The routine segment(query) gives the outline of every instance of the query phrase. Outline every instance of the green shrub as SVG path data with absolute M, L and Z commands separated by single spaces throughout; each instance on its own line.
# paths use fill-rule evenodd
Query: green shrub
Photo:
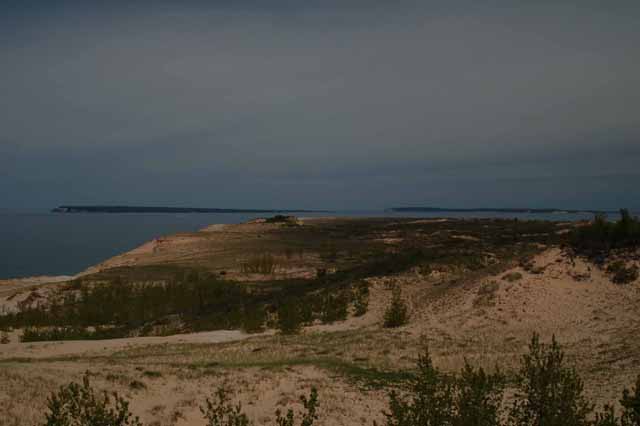
M 333 294 L 326 290 L 322 298 L 322 306 L 320 318 L 323 323 L 327 324 L 346 319 L 348 314 L 348 300 L 345 293 L 340 291 L 334 294 Z
M 318 396 L 316 388 L 312 388 L 308 399 L 305 395 L 300 396 L 300 400 L 303 405 L 305 411 L 302 413 L 302 417 L 300 422 L 300 426 L 313 426 L 314 421 L 318 419 L 317 411 L 318 405 Z M 293 410 L 289 409 L 284 417 L 279 409 L 276 412 L 276 422 L 277 426 L 295 426 L 295 417 Z
M 22 342 L 53 341 L 78 340 L 98 340 L 119 338 L 127 336 L 127 331 L 120 327 L 97 327 L 92 330 L 87 329 L 86 327 L 72 326 L 64 327 L 47 327 L 41 328 L 29 327 L 25 328 L 20 338 Z
M 625 389 L 623 392 L 623 396 L 620 401 L 623 411 L 620 421 L 622 426 L 640 426 L 640 376 L 638 374 L 634 388 L 630 390 Z
M 620 420 L 616 417 L 614 409 L 611 405 L 606 405 L 603 407 L 603 411 L 596 413 L 593 423 L 593 426 L 618 426 Z
M 610 264 L 607 268 L 607 272 L 612 275 L 612 281 L 617 284 L 627 284 L 632 282 L 639 278 L 639 274 L 638 267 L 634 265 L 627 267 L 624 261 L 619 260 Z
M 365 281 L 361 281 L 354 285 L 353 292 L 353 299 L 354 313 L 355 317 L 364 315 L 368 311 L 369 297 L 370 294 L 369 289 L 369 284 Z
M 85 374 L 82 384 L 72 383 L 61 387 L 58 392 L 52 394 L 48 399 L 47 405 L 46 422 L 42 426 L 143 426 L 138 417 L 133 416 L 129 410 L 129 402 L 115 393 L 110 394 L 106 392 L 102 394 L 96 392 L 90 385 L 89 377 Z
M 392 290 L 392 298 L 390 304 L 384 314 L 384 327 L 389 328 L 400 327 L 408 322 L 408 309 L 402 298 L 400 286 L 395 285 Z
M 505 378 L 499 371 L 492 374 L 487 373 L 481 368 L 475 368 L 465 361 L 465 365 L 456 383 L 454 403 L 454 418 L 452 424 L 456 426 L 496 426 L 500 424 L 501 408 L 504 392 Z
M 299 332 L 302 325 L 302 321 L 299 299 L 288 299 L 283 301 L 278 305 L 277 314 L 278 318 L 277 325 L 278 330 L 283 334 L 294 334 Z
M 389 411 L 384 413 L 387 426 L 447 426 L 453 424 L 454 414 L 454 402 L 455 390 L 454 381 L 444 375 L 434 366 L 427 348 L 424 354 L 419 357 L 418 364 L 418 372 L 416 378 L 409 384 L 408 393 L 408 398 L 402 397 L 394 390 L 389 394 Z
M 592 256 L 607 255 L 611 249 L 624 248 L 634 248 L 640 246 L 640 220 L 636 217 L 632 217 L 628 209 L 620 209 L 620 219 L 616 222 L 609 222 L 604 215 L 596 215 L 592 223 L 586 226 L 582 226 L 575 229 L 570 236 L 570 242 L 572 246 L 578 253 Z
M 204 405 L 199 408 L 207 421 L 206 426 L 252 426 L 253 424 L 242 410 L 241 403 L 232 404 L 227 390 L 223 387 L 219 387 L 212 398 L 207 398 Z M 302 414 L 300 426 L 313 426 L 314 421 L 318 419 L 317 411 L 318 403 L 318 397 L 316 388 L 312 388 L 309 397 L 301 396 L 300 399 L 305 410 Z M 296 418 L 293 410 L 289 409 L 284 417 L 278 408 L 276 411 L 276 424 L 279 426 L 296 426 Z
M 207 422 L 206 426 L 248 426 L 251 424 L 248 418 L 242 411 L 241 404 L 232 405 L 227 391 L 224 387 L 220 387 L 211 398 L 207 398 L 204 405 L 199 408 Z
M 247 333 L 258 333 L 262 332 L 264 328 L 264 324 L 266 320 L 266 315 L 265 311 L 264 306 L 259 305 L 257 306 L 245 305 L 243 309 L 242 322 L 242 329 Z
M 514 282 L 519 280 L 522 279 L 522 274 L 518 272 L 512 272 L 505 275 L 504 275 L 502 279 L 508 282 Z
M 554 336 L 549 347 L 540 344 L 538 335 L 534 333 L 529 346 L 529 353 L 523 356 L 520 370 L 517 376 L 518 387 L 513 405 L 510 412 L 510 418 L 513 424 L 520 426 L 534 426 L 538 425 L 553 426 L 576 426 L 589 425 L 588 418 L 594 407 L 586 401 L 583 390 L 583 383 L 574 368 L 567 367 L 564 362 L 564 356 Z

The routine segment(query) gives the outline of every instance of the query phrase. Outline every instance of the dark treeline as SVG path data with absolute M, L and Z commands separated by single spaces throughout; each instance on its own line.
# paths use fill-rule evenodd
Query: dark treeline
M 184 278 L 153 283 L 127 282 L 120 279 L 99 282 L 75 281 L 44 302 L 36 301 L 30 304 L 22 304 L 18 311 L 0 316 L 0 330 L 24 328 L 22 341 L 95 339 L 124 337 L 131 335 L 170 334 L 181 332 L 226 329 L 242 329 L 248 332 L 261 332 L 266 325 L 278 328 L 284 333 L 295 333 L 303 326 L 318 320 L 326 324 L 347 318 L 349 304 L 354 303 L 356 314 L 361 315 L 367 310 L 368 295 L 365 289 L 367 283 L 346 284 L 326 276 L 318 279 L 254 286 L 222 280 L 211 274 L 190 272 Z
M 636 248 L 640 247 L 640 219 L 633 217 L 628 209 L 620 209 L 620 219 L 615 222 L 608 221 L 605 215 L 598 214 L 591 224 L 577 228 L 571 233 L 570 243 L 577 253 L 596 258 L 603 258 L 607 256 L 611 250 L 620 249 Z

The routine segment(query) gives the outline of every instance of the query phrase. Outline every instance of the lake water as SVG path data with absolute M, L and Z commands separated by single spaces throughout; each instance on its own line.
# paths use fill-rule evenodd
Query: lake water
M 0 210 L 0 279 L 45 275 L 72 275 L 111 257 L 134 248 L 149 240 L 174 233 L 195 231 L 213 223 L 239 223 L 257 217 L 264 217 L 264 214 L 212 214 L 202 213 L 180 214 L 115 214 L 89 213 L 57 214 L 42 210 L 18 211 Z M 529 219 L 568 220 L 590 219 L 592 214 L 560 214 L 438 213 L 396 213 L 379 210 L 375 211 L 345 211 L 328 214 L 305 214 L 300 216 L 359 216 L 430 217 L 491 217 Z

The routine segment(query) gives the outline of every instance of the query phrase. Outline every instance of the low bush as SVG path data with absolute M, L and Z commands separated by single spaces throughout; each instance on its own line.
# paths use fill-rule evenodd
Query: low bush
M 634 265 L 627 267 L 624 261 L 619 260 L 612 263 L 607 267 L 607 271 L 612 277 L 612 281 L 617 284 L 627 284 L 633 282 L 638 279 L 639 275 L 638 267 Z
M 596 215 L 592 223 L 588 225 L 576 228 L 570 235 L 570 243 L 576 252 L 592 257 L 601 256 L 606 256 L 611 249 L 626 248 L 635 248 L 640 247 L 640 219 L 631 216 L 629 210 L 625 209 L 620 209 L 620 219 L 616 222 L 609 222 L 604 215 Z
M 242 407 L 239 402 L 235 405 L 231 404 L 228 392 L 224 387 L 219 387 L 211 398 L 207 398 L 204 405 L 199 408 L 206 421 L 206 426 L 248 426 L 251 424 L 248 417 L 242 411 Z
M 406 324 L 408 321 L 408 309 L 403 299 L 402 300 L 401 288 L 397 285 L 395 285 L 392 290 L 392 296 L 390 304 L 385 312 L 383 326 L 387 328 L 392 328 L 399 327 Z
M 72 383 L 62 387 L 48 398 L 47 406 L 48 410 L 45 416 L 46 421 L 42 426 L 143 426 L 137 417 L 133 416 L 129 409 L 129 402 L 115 393 L 98 393 L 91 387 L 88 373 L 83 378 L 82 384 Z
M 522 279 L 522 274 L 518 272 L 512 272 L 503 276 L 502 279 L 508 282 L 514 282 L 519 280 Z
M 566 366 L 563 354 L 554 336 L 550 346 L 541 345 L 538 334 L 534 334 L 529 345 L 529 352 L 523 356 L 520 369 L 517 378 L 517 391 L 509 415 L 513 424 L 520 426 L 538 425 L 557 426 L 579 426 L 588 425 L 588 419 L 594 408 L 587 400 L 584 394 L 584 385 L 574 368 Z
M 321 321 L 327 325 L 336 321 L 341 321 L 346 319 L 348 314 L 348 308 L 349 300 L 347 296 L 344 292 L 340 291 L 333 293 L 326 291 L 322 297 L 322 306 L 320 316 Z
M 277 321 L 276 326 L 281 334 L 297 334 L 302 326 L 302 318 L 300 306 L 301 306 L 300 301 L 296 299 L 288 299 L 283 301 L 278 305 L 277 312 Z
M 364 315 L 368 311 L 369 297 L 369 284 L 365 281 L 360 281 L 354 285 L 352 290 L 353 294 L 353 300 L 354 314 L 356 317 Z
M 640 426 L 640 375 L 638 375 L 634 388 L 630 390 L 625 389 L 623 392 L 623 396 L 619 404 L 622 406 L 622 414 L 620 421 L 621 426 Z
M 248 305 L 248 304 L 243 307 L 242 324 L 242 330 L 248 333 L 259 333 L 264 330 L 264 326 L 266 319 L 266 315 L 265 311 L 264 306 L 260 305 Z
M 516 389 L 510 407 L 505 407 L 505 377 L 499 372 L 489 374 L 480 368 L 476 369 L 467 363 L 458 376 L 447 376 L 434 366 L 428 351 L 418 359 L 418 373 L 408 386 L 402 397 L 394 390 L 389 395 L 389 411 L 384 412 L 387 426 L 640 426 L 640 374 L 633 390 L 624 390 L 620 404 L 622 408 L 621 416 L 617 417 L 611 404 L 604 406 L 602 411 L 594 413 L 594 406 L 585 397 L 583 383 L 573 367 L 566 365 L 563 353 L 554 337 L 550 345 L 541 345 L 538 334 L 534 334 L 531 340 L 528 353 L 523 356 L 520 369 L 516 376 Z
M 118 327 L 97 327 L 91 331 L 85 327 L 71 326 L 65 327 L 47 327 L 41 328 L 29 327 L 24 329 L 20 339 L 23 342 L 52 341 L 77 340 L 94 340 L 111 339 L 125 337 L 129 334 L 126 329 Z

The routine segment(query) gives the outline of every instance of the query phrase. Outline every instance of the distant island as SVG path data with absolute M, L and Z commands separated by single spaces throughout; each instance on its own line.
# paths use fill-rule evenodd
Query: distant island
M 395 207 L 390 209 L 391 211 L 396 212 L 450 212 L 473 213 L 479 212 L 488 213 L 523 213 L 546 214 L 562 213 L 567 214 L 573 214 L 586 213 L 595 214 L 614 213 L 614 211 L 598 210 L 558 209 L 560 208 L 452 208 L 430 207 Z
M 51 210 L 51 212 L 58 213 L 257 213 L 261 214 L 288 213 L 328 213 L 329 211 L 294 209 L 240 209 L 218 208 L 203 208 L 181 207 L 160 207 L 138 206 L 119 206 L 97 205 L 62 205 Z

